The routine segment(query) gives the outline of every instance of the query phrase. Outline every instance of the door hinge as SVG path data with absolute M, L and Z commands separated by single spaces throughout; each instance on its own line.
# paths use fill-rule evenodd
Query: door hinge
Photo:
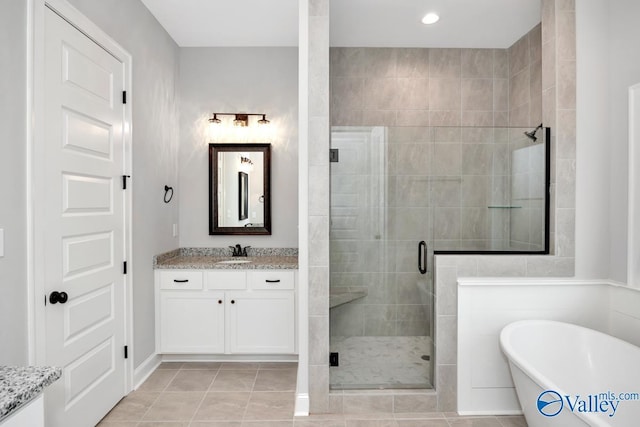
M 128 359 L 128 346 L 125 345 L 124 348 L 124 358 L 127 359 Z
M 124 91 L 122 93 L 122 102 L 123 104 L 127 104 L 127 93 L 128 92 Z
M 339 366 L 339 353 L 337 352 L 331 352 L 329 358 L 330 366 Z
M 330 162 L 339 162 L 339 150 L 337 149 L 330 149 Z
M 123 264 L 123 274 L 125 274 L 126 276 L 127 272 L 127 261 L 124 261 Z
M 122 175 L 122 189 L 125 190 L 127 189 L 127 178 L 130 178 L 130 175 Z

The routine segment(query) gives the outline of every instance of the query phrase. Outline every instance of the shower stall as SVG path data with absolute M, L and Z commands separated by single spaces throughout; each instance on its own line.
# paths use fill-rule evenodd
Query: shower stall
M 434 272 L 433 254 L 494 253 L 548 253 L 549 219 L 549 128 L 471 127 L 334 126 L 331 131 L 330 316 L 330 349 L 331 353 L 330 384 L 332 389 L 432 388 Z

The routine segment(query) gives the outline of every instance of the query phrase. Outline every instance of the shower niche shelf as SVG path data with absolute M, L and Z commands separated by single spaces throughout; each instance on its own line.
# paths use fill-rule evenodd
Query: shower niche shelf
M 360 288 L 354 288 L 345 287 L 341 288 L 332 288 L 330 292 L 330 309 L 356 300 L 367 296 L 367 290 Z

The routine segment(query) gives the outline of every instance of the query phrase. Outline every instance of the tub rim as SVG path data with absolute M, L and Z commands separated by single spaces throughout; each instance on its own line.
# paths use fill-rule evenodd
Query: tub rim
M 526 375 L 534 383 L 544 390 L 554 390 L 562 395 L 569 394 L 546 376 L 539 369 L 535 369 L 533 365 L 525 360 L 515 351 L 515 347 L 510 341 L 511 336 L 516 332 L 519 327 L 531 325 L 553 325 L 581 331 L 587 331 L 592 334 L 604 336 L 625 346 L 634 348 L 637 352 L 640 348 L 628 342 L 621 339 L 597 330 L 567 322 L 552 320 L 537 319 L 533 320 L 521 320 L 509 323 L 501 330 L 499 340 L 501 349 L 510 364 L 512 363 Z M 589 424 L 604 427 L 610 426 L 594 414 L 576 412 L 571 413 Z
M 510 338 L 520 327 L 531 325 L 560 325 L 572 327 L 581 328 L 580 326 L 569 323 L 550 320 L 541 320 L 523 320 L 512 322 L 507 325 L 501 330 L 499 339 L 501 351 L 507 357 L 509 362 L 512 363 L 525 373 L 531 380 L 544 390 L 552 389 L 560 393 L 566 393 L 562 388 L 558 387 L 556 383 L 549 378 L 533 365 L 522 357 L 511 342 Z

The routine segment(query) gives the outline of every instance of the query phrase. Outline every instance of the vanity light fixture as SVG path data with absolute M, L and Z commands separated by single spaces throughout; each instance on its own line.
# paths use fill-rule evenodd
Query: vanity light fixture
M 246 163 L 250 165 L 253 165 L 253 163 L 251 159 L 250 158 L 241 156 L 241 164 L 245 164 Z
M 213 113 L 213 117 L 209 118 L 208 120 L 210 124 L 221 124 L 221 120 L 217 116 L 234 116 L 233 122 L 234 126 L 243 127 L 249 127 L 249 116 L 261 116 L 261 119 L 257 120 L 258 125 L 266 125 L 270 123 L 270 121 L 266 119 L 266 114 L 262 113 Z
M 248 125 L 248 115 L 244 114 L 236 114 L 233 122 L 234 126 L 245 127 L 249 126 Z

